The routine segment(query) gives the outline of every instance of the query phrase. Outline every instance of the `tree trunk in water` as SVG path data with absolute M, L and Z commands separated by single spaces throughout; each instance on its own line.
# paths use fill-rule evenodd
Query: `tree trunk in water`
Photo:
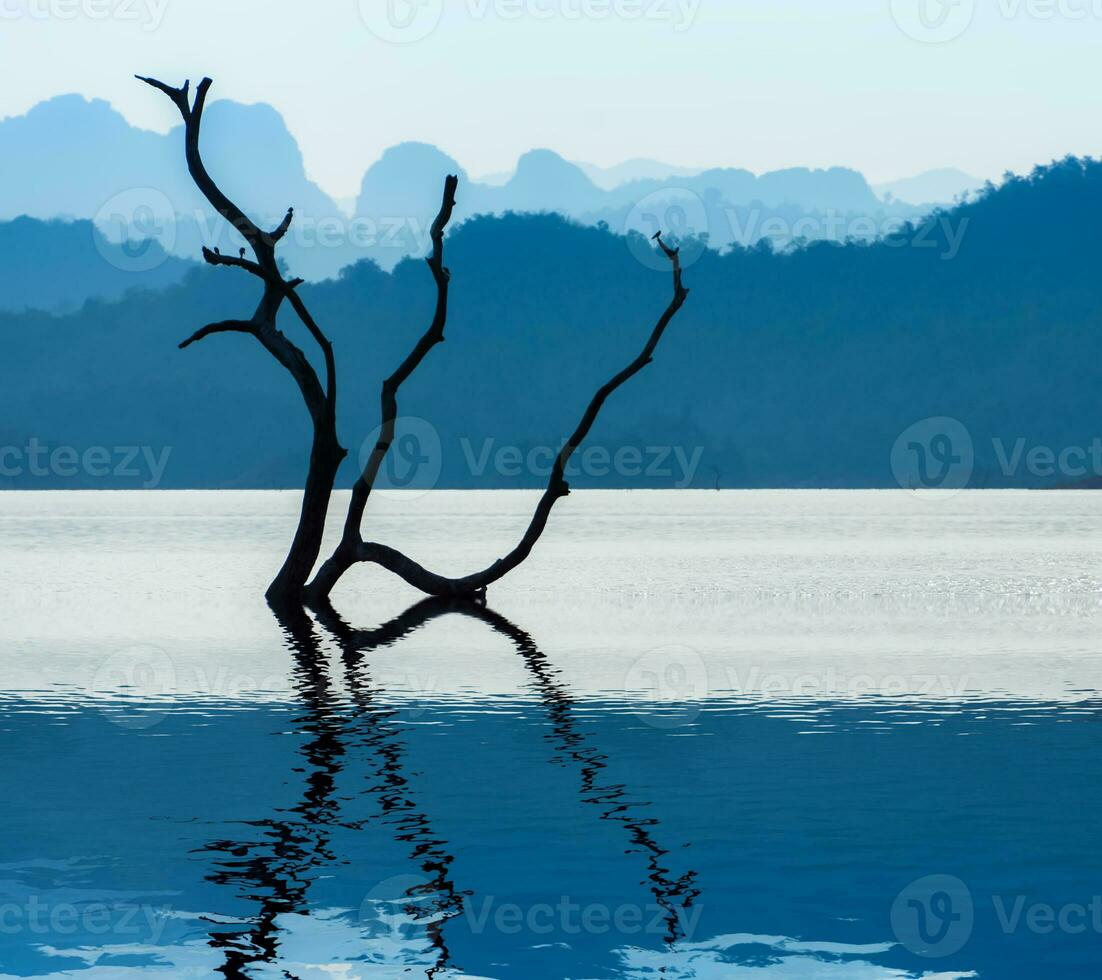
M 690 294 L 683 284 L 679 250 L 664 243 L 659 231 L 653 238 L 673 265 L 673 297 L 639 356 L 597 391 L 573 435 L 559 453 L 547 487 L 521 541 L 508 554 L 480 572 L 459 578 L 437 575 L 392 548 L 363 540 L 362 520 L 380 468 L 394 440 L 398 415 L 397 392 L 436 345 L 443 342 L 447 316 L 450 273 L 443 263 L 445 231 L 454 211 L 458 177 L 447 176 L 440 210 L 431 228 L 432 252 L 426 259 L 438 291 L 433 321 L 400 366 L 383 384 L 381 399 L 382 426 L 380 436 L 355 485 L 341 542 L 308 586 L 321 551 L 330 499 L 345 452 L 336 436 L 337 375 L 333 346 L 297 292 L 303 278 L 286 279 L 274 251 L 295 220 L 293 207 L 275 229 L 266 233 L 215 184 L 200 154 L 200 127 L 211 79 L 202 79 L 192 100 L 188 81 L 178 88 L 140 75 L 142 81 L 170 97 L 184 121 L 185 157 L 192 180 L 215 211 L 236 229 L 252 249 L 256 260 L 247 259 L 244 247 L 237 257 L 204 246 L 202 256 L 209 265 L 242 269 L 262 281 L 264 293 L 251 320 L 222 320 L 205 325 L 178 346 L 186 348 L 212 335 L 231 333 L 252 335 L 290 374 L 298 386 L 314 426 L 310 463 L 297 530 L 285 563 L 265 594 L 277 610 L 307 604 L 323 608 L 341 577 L 357 563 L 375 563 L 429 595 L 452 598 L 483 598 L 487 588 L 526 560 L 543 533 L 555 503 L 571 492 L 565 477 L 568 462 L 589 433 L 607 399 L 651 362 L 660 339 Z M 325 383 L 303 351 L 277 327 L 277 315 L 284 301 L 289 303 L 325 358 Z
M 541 538 L 555 503 L 571 493 L 566 478 L 566 465 L 589 434 L 606 402 L 615 392 L 649 365 L 665 332 L 688 298 L 689 290 L 684 286 L 679 249 L 666 245 L 659 232 L 653 237 L 672 265 L 673 296 L 639 355 L 596 391 L 578 427 L 559 452 L 546 489 L 520 542 L 505 556 L 476 574 L 456 578 L 435 574 L 395 549 L 363 540 L 360 526 L 364 511 L 383 460 L 392 443 L 398 411 L 396 392 L 432 348 L 443 340 L 450 274 L 443 266 L 443 232 L 454 203 L 455 177 L 447 178 L 443 206 L 433 227 L 434 253 L 428 260 L 438 287 L 438 308 L 432 325 L 396 373 L 384 382 L 382 397 L 383 433 L 354 490 L 346 524 L 339 546 L 304 592 L 305 601 L 316 609 L 324 607 L 337 583 L 349 569 L 360 563 L 374 563 L 403 579 L 408 584 L 431 596 L 444 598 L 485 597 L 485 590 L 525 561 Z
M 320 555 L 329 505 L 337 474 L 346 452 L 339 444 L 335 432 L 322 431 L 315 434 L 297 531 L 286 559 L 280 571 L 269 587 L 266 596 L 269 602 L 276 607 L 303 603 L 306 586 Z

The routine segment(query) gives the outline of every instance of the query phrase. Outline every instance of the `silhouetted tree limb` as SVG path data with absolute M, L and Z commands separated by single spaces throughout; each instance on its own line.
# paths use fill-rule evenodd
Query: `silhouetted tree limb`
M 322 351 L 326 367 L 327 382 L 326 391 L 326 410 L 327 422 L 335 428 L 336 416 L 337 380 L 334 350 L 330 341 L 314 320 L 295 288 L 303 280 L 292 280 L 285 284 L 285 295 L 298 316 Z
M 678 250 L 667 246 L 659 234 L 654 237 L 673 267 L 673 296 L 640 354 L 596 392 L 579 424 L 558 455 L 546 489 L 521 540 L 512 551 L 482 571 L 458 579 L 435 574 L 391 547 L 363 540 L 362 525 L 367 504 L 395 435 L 399 389 L 424 361 L 431 349 L 445 339 L 450 273 L 443 263 L 444 233 L 452 217 L 458 181 L 454 175 L 446 178 L 440 210 L 431 228 L 432 251 L 427 260 L 437 291 L 436 309 L 428 329 L 382 387 L 380 436 L 355 484 L 339 545 L 310 583 L 319 556 L 329 504 L 339 467 L 348 453 L 339 443 L 336 428 L 337 375 L 333 346 L 296 291 L 303 279 L 285 279 L 274 252 L 293 224 L 293 207 L 274 230 L 265 233 L 220 189 L 205 167 L 200 150 L 201 122 L 212 80 L 204 77 L 191 100 L 188 81 L 177 89 L 153 78 L 137 77 L 171 98 L 184 120 L 186 161 L 191 178 L 213 208 L 242 235 L 255 257 L 222 255 L 218 249 L 203 248 L 203 258 L 209 265 L 243 269 L 263 282 L 263 294 L 251 319 L 224 320 L 203 327 L 178 346 L 185 348 L 216 333 L 251 333 L 291 375 L 299 388 L 314 426 L 311 456 L 296 535 L 281 570 L 266 594 L 273 605 L 289 606 L 309 600 L 315 606 L 325 601 L 343 574 L 358 563 L 376 563 L 432 597 L 474 597 L 526 560 L 542 535 L 555 503 L 571 491 L 564 475 L 570 458 L 588 435 L 608 397 L 650 363 L 662 335 L 687 298 Z M 303 351 L 276 327 L 276 318 L 286 300 L 324 355 L 325 386 Z
M 334 557 L 327 562 L 319 573 L 317 582 L 326 582 L 331 575 L 333 582 L 326 587 L 314 584 L 311 589 L 318 596 L 328 596 L 339 577 L 356 562 L 356 555 L 361 545 L 361 528 L 364 513 L 379 472 L 394 439 L 398 412 L 397 394 L 402 385 L 420 365 L 433 347 L 444 341 L 444 328 L 446 324 L 450 271 L 443 265 L 444 233 L 453 213 L 458 177 L 450 174 L 445 181 L 441 207 L 431 227 L 432 253 L 426 260 L 437 288 L 437 300 L 431 324 L 395 372 L 383 382 L 381 394 L 381 424 L 379 438 L 353 488 L 341 542 Z
M 273 242 L 277 242 L 281 240 L 289 229 L 293 220 L 294 212 L 293 207 L 290 207 L 280 225 L 272 232 L 270 236 Z
M 318 559 L 329 502 L 339 466 L 347 454 L 338 441 L 335 417 L 337 381 L 333 347 L 296 292 L 302 279 L 285 280 L 275 257 L 275 247 L 292 225 L 293 209 L 289 208 L 281 224 L 270 233 L 262 231 L 219 187 L 206 169 L 200 150 L 201 123 L 211 80 L 205 77 L 196 89 L 194 100 L 189 99 L 189 82 L 177 89 L 156 79 L 137 76 L 142 81 L 167 95 L 178 108 L 184 123 L 186 164 L 195 184 L 213 208 L 241 234 L 252 249 L 255 260 L 225 255 L 205 247 L 202 256 L 209 265 L 241 268 L 262 280 L 264 292 L 251 319 L 226 321 L 204 327 L 180 345 L 183 349 L 215 333 L 250 332 L 294 378 L 312 420 L 314 432 L 309 467 L 298 527 L 287 558 L 268 592 L 270 600 L 283 603 L 298 601 Z M 276 327 L 277 316 L 284 301 L 288 301 L 322 352 L 325 362 L 326 378 L 324 389 L 315 369 L 301 349 Z
M 304 281 L 301 277 L 283 281 L 281 276 L 274 282 L 260 264 L 241 257 L 226 256 L 218 251 L 204 247 L 201 254 L 209 265 L 241 268 L 262 279 L 274 294 L 289 301 L 302 322 L 323 353 L 326 367 L 326 400 L 334 424 L 337 385 L 335 359 L 332 344 L 313 318 L 296 290 Z M 293 213 L 291 208 L 283 224 L 271 234 L 274 241 L 281 240 L 289 226 Z
M 229 320 L 209 324 L 201 328 L 188 338 L 178 345 L 179 349 L 185 349 L 192 344 L 200 341 L 213 334 L 229 332 L 237 332 L 250 334 L 255 336 L 258 327 L 251 321 Z
M 280 278 L 274 257 L 274 241 L 260 230 L 245 213 L 224 194 L 205 168 L 199 149 L 199 139 L 203 112 L 212 80 L 206 77 L 198 84 L 193 104 L 188 103 L 189 81 L 177 89 L 155 79 L 135 76 L 140 80 L 164 92 L 178 108 L 185 124 L 185 150 L 187 166 L 194 182 L 210 203 L 226 220 L 232 224 L 253 248 L 261 265 L 270 270 L 274 278 Z
M 689 295 L 683 283 L 679 250 L 666 245 L 659 232 L 653 237 L 672 264 L 673 296 L 639 355 L 598 390 L 591 401 L 577 428 L 557 456 L 548 485 L 521 540 L 511 552 L 480 572 L 457 578 L 438 575 L 394 549 L 378 543 L 364 542 L 360 537 L 360 521 L 370 489 L 389 444 L 381 438 L 362 479 L 366 489 L 361 495 L 362 504 L 353 503 L 342 541 L 333 556 L 324 564 L 307 591 L 310 602 L 318 603 L 327 598 L 341 577 L 356 563 L 374 563 L 398 576 L 414 588 L 433 596 L 465 596 L 479 594 L 525 561 L 542 535 L 554 505 L 571 492 L 564 473 L 568 462 L 590 432 L 608 398 L 650 363 L 660 340 Z M 433 334 L 431 329 L 407 361 L 411 371 L 420 361 L 416 353 L 427 351 L 426 340 Z M 396 404 L 387 401 L 387 388 L 384 384 L 384 420 L 389 411 L 391 439 Z M 441 289 L 442 303 L 446 303 L 446 273 Z M 441 340 L 443 324 L 442 318 L 439 327 Z M 438 318 L 442 315 L 438 304 Z
M 268 277 L 258 263 L 249 260 L 242 257 L 236 257 L 224 255 L 217 249 L 213 250 L 204 246 L 202 250 L 202 255 L 205 262 L 213 266 L 224 266 L 241 268 L 266 281 Z
M 354 487 L 345 526 L 345 540 L 358 542 L 361 530 L 363 515 L 380 469 L 393 442 L 398 411 L 397 394 L 402 385 L 420 365 L 434 346 L 444 342 L 450 274 L 443 264 L 444 233 L 453 213 L 458 180 L 456 175 L 446 177 L 441 208 L 431 227 L 432 254 L 426 259 L 438 291 L 434 315 L 429 327 L 400 366 L 382 385 L 380 437 Z
M 327 401 L 335 405 L 336 391 L 336 372 L 331 343 L 309 314 L 294 290 L 303 280 L 284 280 L 275 257 L 275 246 L 285 236 L 293 220 L 293 208 L 289 208 L 279 227 L 270 233 L 263 232 L 218 186 L 205 167 L 200 150 L 200 135 L 203 111 L 212 80 L 204 77 L 197 88 L 193 105 L 188 100 L 189 82 L 178 89 L 149 77 L 135 76 L 140 80 L 167 94 L 180 111 L 185 127 L 185 154 L 189 173 L 198 188 L 214 209 L 240 233 L 252 248 L 256 261 L 225 255 L 205 247 L 201 252 L 207 264 L 242 268 L 261 278 L 265 285 L 265 298 L 253 319 L 272 323 L 283 299 L 290 298 L 293 306 L 325 356 Z M 283 356 L 280 363 L 298 363 L 299 358 Z M 291 341 L 284 338 L 287 345 L 294 346 Z

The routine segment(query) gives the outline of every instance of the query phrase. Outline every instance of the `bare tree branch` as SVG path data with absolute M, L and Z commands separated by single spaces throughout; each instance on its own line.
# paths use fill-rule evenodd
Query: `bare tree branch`
M 291 374 L 301 393 L 314 426 L 310 460 L 297 531 L 285 563 L 267 593 L 271 601 L 286 604 L 299 600 L 319 555 L 328 507 L 338 468 L 347 454 L 338 441 L 335 422 L 336 372 L 332 345 L 295 291 L 303 279 L 285 280 L 276 261 L 275 246 L 287 233 L 293 220 L 293 208 L 272 233 L 263 232 L 219 187 L 206 168 L 200 152 L 201 121 L 212 80 L 203 78 L 189 104 L 189 84 L 175 88 L 155 79 L 137 76 L 140 80 L 167 95 L 177 107 L 184 122 L 186 163 L 193 181 L 213 208 L 241 233 L 252 250 L 256 261 L 247 259 L 243 248 L 239 257 L 223 255 L 216 249 L 203 248 L 203 258 L 209 265 L 241 268 L 263 281 L 263 295 L 251 321 L 225 321 L 202 328 L 180 346 L 185 347 L 217 332 L 251 332 L 272 356 Z M 323 353 L 326 365 L 326 385 L 324 389 L 312 364 L 300 348 L 278 329 L 275 322 L 282 303 L 288 299 Z
M 393 374 L 383 382 L 381 394 L 381 424 L 379 438 L 353 488 L 341 542 L 333 556 L 319 570 L 307 591 L 315 597 L 328 597 L 339 578 L 357 561 L 362 542 L 361 526 L 366 507 L 383 462 L 394 440 L 398 410 L 397 395 L 401 386 L 417 369 L 434 346 L 443 342 L 447 315 L 450 273 L 443 263 L 445 231 L 454 211 L 458 177 L 450 174 L 445 180 L 441 206 L 431 228 L 432 253 L 426 260 L 437 288 L 437 300 L 433 318 L 428 328 Z
M 396 371 L 383 382 L 381 397 L 381 414 L 382 422 L 379 439 L 353 489 L 344 532 L 347 542 L 359 541 L 364 512 L 382 464 L 393 442 L 398 411 L 397 396 L 400 387 L 417 369 L 434 346 L 444 341 L 450 274 L 443 264 L 444 244 L 444 233 L 453 213 L 458 182 L 457 176 L 451 175 L 446 178 L 441 207 L 431 227 L 433 250 L 427 261 L 437 288 L 437 300 L 433 318 L 428 328 Z
M 294 278 L 287 280 L 278 279 L 273 281 L 257 263 L 247 259 L 242 255 L 238 257 L 224 255 L 219 249 L 210 249 L 204 246 L 201 251 L 204 259 L 209 265 L 240 268 L 250 273 L 289 296 L 288 290 L 294 290 L 306 281 L 301 278 Z
M 659 232 L 655 239 L 673 266 L 673 297 L 652 331 L 645 346 L 638 356 L 597 391 L 577 427 L 558 455 L 547 487 L 537 506 L 526 532 L 513 550 L 482 571 L 459 578 L 443 576 L 432 572 L 395 549 L 381 544 L 361 541 L 357 532 L 356 541 L 343 540 L 337 551 L 322 567 L 308 591 L 311 603 L 323 602 L 344 573 L 356 563 L 373 563 L 390 571 L 415 588 L 432 596 L 457 597 L 479 594 L 525 561 L 542 535 L 554 505 L 571 492 L 564 474 L 570 458 L 588 435 L 608 397 L 652 362 L 655 350 L 670 323 L 682 307 L 689 294 L 683 283 L 679 250 L 666 245 Z
M 272 327 L 269 348 L 292 373 L 304 371 L 315 375 L 314 379 L 296 377 L 313 417 L 319 417 L 313 401 L 313 391 L 318 383 L 312 366 L 293 342 L 274 329 L 275 316 L 283 299 L 289 298 L 297 313 L 322 351 L 325 359 L 327 378 L 325 404 L 327 413 L 335 413 L 336 389 L 336 369 L 331 343 L 310 315 L 301 299 L 294 291 L 302 283 L 302 279 L 284 280 L 275 259 L 275 244 L 285 236 L 293 221 L 293 208 L 289 209 L 281 225 L 270 234 L 263 233 L 251 219 L 223 193 L 207 170 L 201 156 L 199 141 L 203 111 L 212 80 L 205 77 L 198 86 L 193 105 L 188 102 L 189 82 L 177 89 L 154 78 L 135 77 L 169 96 L 180 112 L 185 124 L 185 152 L 189 172 L 196 185 L 214 208 L 242 234 L 253 248 L 257 261 L 222 254 L 218 249 L 202 248 L 203 259 L 210 265 L 242 268 L 265 282 L 265 295 L 254 321 L 262 332 L 260 320 L 269 321 Z
M 206 325 L 178 345 L 180 349 L 184 349 L 214 334 L 234 332 L 247 334 L 256 337 L 267 350 L 286 368 L 298 385 L 310 415 L 317 422 L 323 421 L 327 403 L 326 398 L 316 374 L 303 353 L 271 324 L 260 318 L 252 321 L 232 320 L 222 321 Z
M 317 426 L 325 423 L 327 398 L 316 373 L 304 353 L 281 332 L 267 323 L 257 334 L 258 338 L 265 347 L 291 374 L 299 387 L 312 419 Z
M 200 341 L 213 334 L 229 332 L 247 333 L 255 336 L 257 332 L 257 325 L 250 321 L 228 320 L 209 324 L 203 327 L 178 345 L 179 349 L 185 349 L 191 345 Z
M 259 264 L 243 257 L 238 257 L 223 255 L 217 248 L 213 250 L 205 246 L 202 249 L 202 257 L 207 264 L 214 266 L 234 267 L 243 269 L 269 283 L 269 277 Z
M 478 595 L 524 561 L 542 536 L 554 504 L 571 491 L 564 476 L 569 460 L 588 435 L 609 396 L 650 363 L 663 334 L 686 300 L 678 249 L 667 247 L 659 234 L 654 237 L 673 266 L 673 297 L 640 354 L 595 393 L 577 428 L 558 455 L 548 485 L 521 540 L 511 552 L 482 571 L 458 579 L 437 575 L 394 549 L 362 540 L 362 525 L 366 507 L 384 461 L 394 441 L 398 412 L 398 392 L 436 345 L 443 342 L 447 318 L 450 275 L 443 262 L 445 231 L 454 213 L 457 177 L 446 178 L 440 210 L 431 228 L 432 250 L 427 260 L 438 293 L 432 322 L 407 356 L 381 386 L 381 435 L 355 484 L 340 545 L 307 586 L 320 552 L 328 509 L 339 466 L 347 454 L 338 441 L 336 429 L 337 376 L 333 346 L 296 291 L 303 279 L 285 280 L 275 256 L 276 245 L 287 235 L 295 216 L 291 207 L 275 230 L 265 233 L 222 191 L 206 169 L 200 151 L 201 120 L 212 81 L 204 77 L 191 100 L 187 81 L 178 89 L 155 79 L 138 76 L 140 80 L 170 97 L 184 121 L 186 162 L 192 179 L 214 209 L 243 235 L 255 257 L 221 255 L 220 250 L 203 248 L 203 258 L 209 265 L 242 269 L 263 281 L 263 295 L 251 320 L 228 320 L 206 325 L 181 344 L 182 349 L 218 332 L 251 333 L 295 379 L 313 422 L 313 443 L 297 531 L 286 561 L 266 594 L 273 604 L 286 607 L 307 600 L 316 606 L 325 601 L 342 575 L 356 563 L 375 563 L 393 572 L 413 586 L 433 596 L 467 598 Z M 276 327 L 277 313 L 287 300 L 325 357 L 325 387 L 306 355 Z
M 286 216 L 278 227 L 271 233 L 270 237 L 273 242 L 278 242 L 283 238 L 290 227 L 293 220 L 294 212 L 293 207 L 288 209 Z
M 191 118 L 191 108 L 188 96 L 190 82 L 186 80 L 181 88 L 175 88 L 153 78 L 136 75 L 135 78 L 161 91 L 171 99 L 180 111 L 186 124 Z
M 140 80 L 166 93 L 178 107 L 185 125 L 185 151 L 188 168 L 194 182 L 217 212 L 238 230 L 253 248 L 261 265 L 268 268 L 277 273 L 274 260 L 274 244 L 238 206 L 223 193 L 206 169 L 199 150 L 199 140 L 202 118 L 207 96 L 212 83 L 211 78 L 203 78 L 197 87 L 193 105 L 188 106 L 188 83 L 177 89 L 151 78 L 135 76 Z
M 335 424 L 337 389 L 337 378 L 334 349 L 328 338 L 314 320 L 301 298 L 294 288 L 301 284 L 302 280 L 293 280 L 284 284 L 283 293 L 322 351 L 326 367 L 326 409 L 330 420 Z

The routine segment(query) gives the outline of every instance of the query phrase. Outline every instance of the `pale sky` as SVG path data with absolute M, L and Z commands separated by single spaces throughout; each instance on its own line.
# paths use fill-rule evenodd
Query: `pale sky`
M 210 74 L 216 83 L 212 96 L 275 105 L 303 148 L 309 175 L 336 197 L 356 194 L 364 170 L 389 146 L 408 139 L 432 142 L 454 156 L 473 176 L 512 168 L 522 151 L 545 146 L 573 159 L 608 165 L 639 155 L 688 166 L 739 166 L 758 172 L 789 166 L 852 166 L 877 183 L 948 165 L 988 178 L 1070 153 L 1098 155 L 1102 148 L 1099 52 L 1102 48 L 1102 0 L 359 0 L 0 0 L 0 117 L 21 114 L 41 99 L 72 92 L 108 100 L 136 125 L 163 130 L 177 121 L 167 101 L 130 78 L 136 71 L 175 81 Z

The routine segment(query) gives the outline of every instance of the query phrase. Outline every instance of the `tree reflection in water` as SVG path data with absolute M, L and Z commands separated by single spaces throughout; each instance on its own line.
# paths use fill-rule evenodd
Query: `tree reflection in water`
M 217 857 L 207 880 L 236 889 L 240 898 L 261 907 L 244 930 L 217 929 L 208 942 L 225 956 L 218 972 L 228 978 L 248 978 L 252 969 L 276 965 L 280 957 L 280 915 L 310 913 L 308 891 L 322 870 L 340 862 L 330 846 L 335 829 L 360 830 L 367 821 L 343 821 L 337 787 L 352 748 L 366 749 L 372 761 L 365 772 L 366 792 L 377 795 L 382 821 L 392 828 L 394 841 L 408 848 L 410 862 L 423 874 L 407 887 L 401 902 L 405 916 L 422 927 L 433 951 L 425 975 L 433 977 L 454 966 L 445 933 L 448 921 L 463 915 L 468 895 L 451 878 L 454 855 L 415 800 L 396 708 L 385 700 L 385 692 L 371 680 L 367 658 L 371 652 L 394 645 L 439 617 L 456 614 L 482 622 L 514 645 L 532 679 L 531 685 L 551 723 L 547 738 L 555 750 L 554 764 L 575 766 L 579 774 L 581 801 L 595 808 L 600 818 L 622 825 L 634 852 L 644 856 L 647 884 L 663 913 L 668 945 L 685 938 L 686 914 L 699 894 L 695 870 L 676 875 L 668 866 L 670 851 L 658 843 L 659 819 L 639 814 L 652 804 L 632 800 L 624 783 L 600 783 L 611 762 L 578 727 L 577 703 L 557 671 L 529 634 L 478 600 L 427 599 L 377 629 L 352 629 L 330 605 L 316 610 L 316 621 L 302 609 L 276 613 L 294 660 L 293 687 L 304 712 L 296 720 L 297 731 L 307 737 L 300 750 L 305 784 L 299 802 L 264 819 L 246 823 L 263 835 L 256 841 L 214 840 L 201 850 Z M 336 641 L 343 669 L 344 691 L 334 684 L 320 626 Z

